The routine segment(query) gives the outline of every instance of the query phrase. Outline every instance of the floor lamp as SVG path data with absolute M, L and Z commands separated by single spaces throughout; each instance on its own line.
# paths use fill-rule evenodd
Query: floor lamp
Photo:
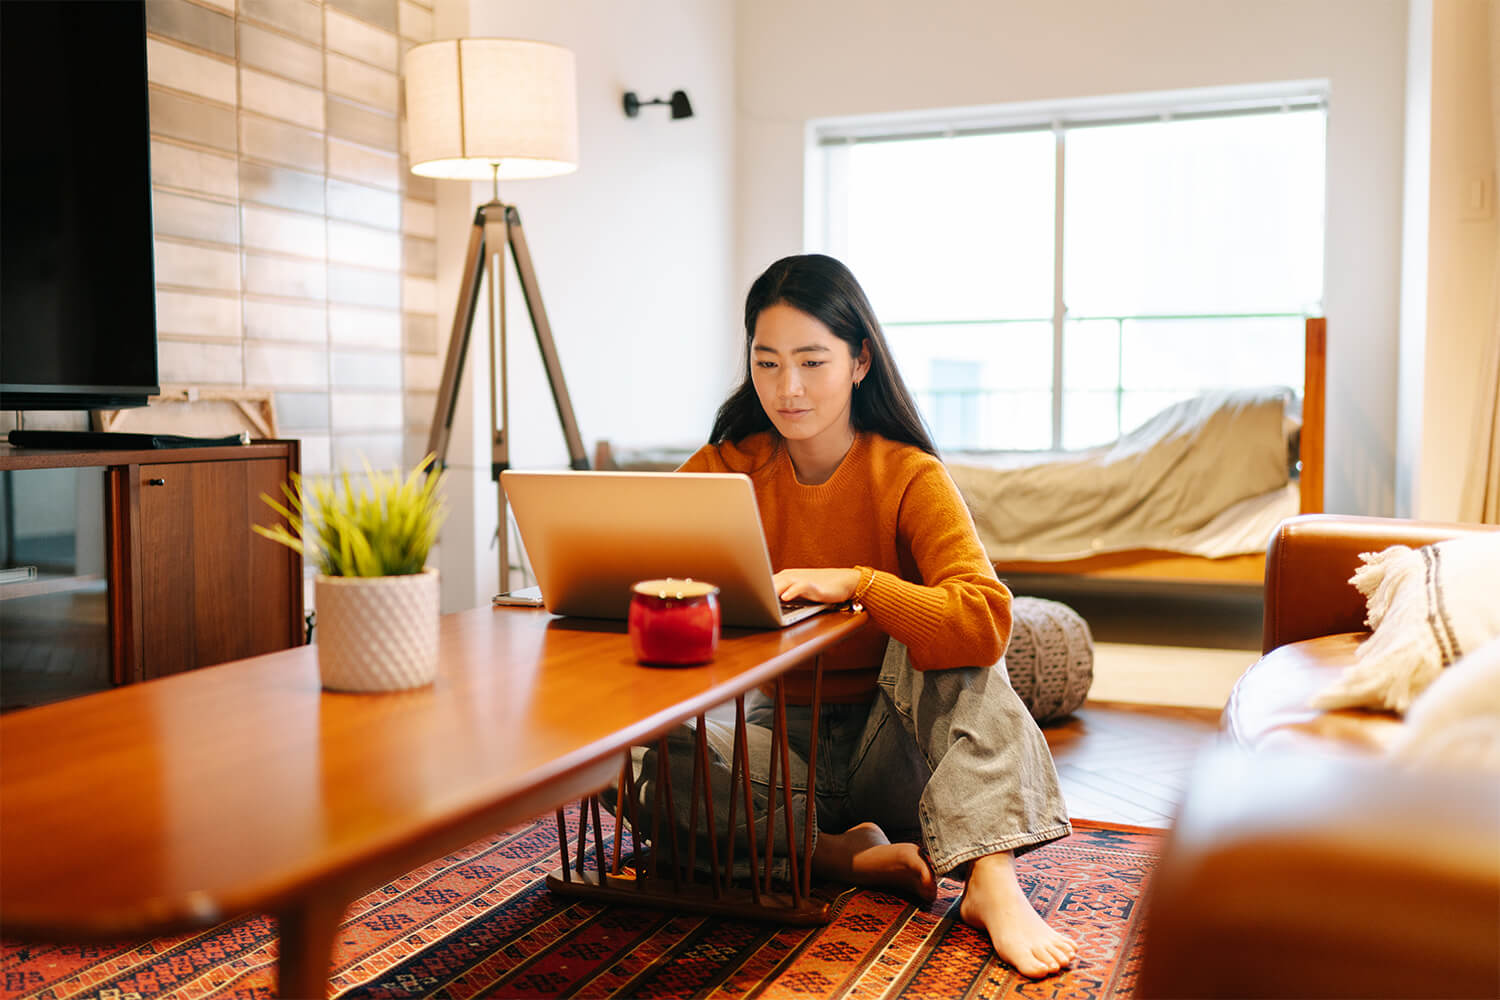
M 589 468 L 518 211 L 499 199 L 499 180 L 554 176 L 576 170 L 578 144 L 574 55 L 567 49 L 540 42 L 513 39 L 469 38 L 419 44 L 407 53 L 405 83 L 411 172 L 426 177 L 492 181 L 492 199 L 477 208 L 472 224 L 449 344 L 428 440 L 435 468 L 444 467 L 458 391 L 483 276 L 489 273 L 491 444 L 491 474 L 496 483 L 500 590 L 509 590 L 508 514 L 499 472 L 509 467 L 510 429 L 508 410 L 505 255 L 510 250 L 574 469 Z

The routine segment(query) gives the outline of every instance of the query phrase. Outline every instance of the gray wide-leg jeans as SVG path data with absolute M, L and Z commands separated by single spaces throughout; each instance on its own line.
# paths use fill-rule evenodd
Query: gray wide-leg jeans
M 1040 730 L 1010 685 L 1003 661 L 993 666 L 918 671 L 910 666 L 905 646 L 890 641 L 872 703 L 822 705 L 817 736 L 816 829 L 838 834 L 866 820 L 878 824 L 893 842 L 918 842 L 938 875 L 949 874 L 975 858 L 1003 851 L 1020 853 L 1071 832 L 1053 761 Z M 771 698 L 754 691 L 746 700 L 747 742 L 758 839 L 763 837 L 771 759 L 774 706 Z M 734 726 L 707 719 L 706 730 L 716 833 L 722 856 L 726 845 Z M 688 723 L 669 734 L 667 741 L 672 800 L 680 837 L 688 830 L 695 754 L 695 723 Z M 801 848 L 807 804 L 806 780 L 811 714 L 809 705 L 786 705 L 797 850 Z M 773 874 L 786 879 L 788 871 L 782 776 L 777 777 Z M 640 824 L 649 832 L 658 753 L 654 747 L 641 759 Z M 736 874 L 748 874 L 742 786 L 736 788 Z M 708 845 L 700 802 L 698 858 L 704 857 Z

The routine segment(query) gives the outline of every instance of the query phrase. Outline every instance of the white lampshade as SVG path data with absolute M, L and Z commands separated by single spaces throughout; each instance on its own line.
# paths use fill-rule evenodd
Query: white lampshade
M 485 180 L 495 177 L 494 164 L 501 179 L 533 178 L 559 175 L 576 170 L 578 149 L 575 61 L 571 50 L 547 43 L 515 39 L 467 38 L 426 43 L 412 48 L 406 55 L 406 102 L 411 170 L 416 174 L 435 178 Z

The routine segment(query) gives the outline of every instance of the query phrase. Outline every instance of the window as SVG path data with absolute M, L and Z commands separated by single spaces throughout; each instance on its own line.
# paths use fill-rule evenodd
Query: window
M 1321 312 L 1325 119 L 1321 97 L 1305 88 L 1295 93 L 1160 107 L 1145 99 L 1107 112 L 1004 117 L 819 123 L 814 128 L 814 183 L 809 189 L 808 244 L 846 260 L 869 293 L 898 363 L 941 449 L 1071 449 L 1109 442 L 1167 405 L 1210 388 L 1265 384 L 1302 385 L 1302 317 Z

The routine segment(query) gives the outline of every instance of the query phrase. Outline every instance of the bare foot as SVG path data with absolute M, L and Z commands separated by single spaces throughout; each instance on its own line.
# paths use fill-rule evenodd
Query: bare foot
M 1074 942 L 1048 925 L 1030 904 L 1018 882 L 1011 852 L 1002 852 L 977 859 L 973 862 L 960 907 L 960 915 L 965 922 L 988 933 L 998 956 L 1026 977 L 1037 978 L 1059 972 L 1077 954 Z
M 916 844 L 890 842 L 878 825 L 866 821 L 841 834 L 819 833 L 813 856 L 814 872 L 820 876 L 864 886 L 892 889 L 930 903 L 936 898 L 937 880 Z

